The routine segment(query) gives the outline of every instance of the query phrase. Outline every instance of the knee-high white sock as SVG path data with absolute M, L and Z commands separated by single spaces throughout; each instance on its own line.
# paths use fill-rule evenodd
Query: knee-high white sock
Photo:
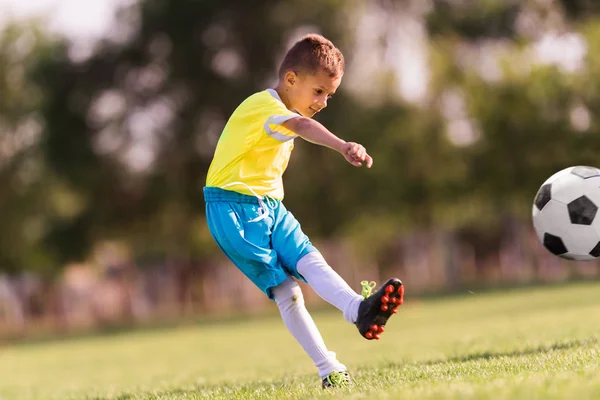
M 279 309 L 285 325 L 305 351 L 311 358 L 319 371 L 319 376 L 323 378 L 333 372 L 339 372 L 346 371 L 346 367 L 337 360 L 335 353 L 327 350 L 322 337 L 305 306 L 301 288 L 292 278 L 289 278 L 280 285 L 272 289 L 275 301 Z
M 319 252 L 311 252 L 299 260 L 297 266 L 297 270 L 306 280 L 319 296 L 343 312 L 344 318 L 351 323 L 355 323 L 358 313 L 358 308 L 363 299 L 363 297 L 354 291 L 327 263 L 323 257 Z

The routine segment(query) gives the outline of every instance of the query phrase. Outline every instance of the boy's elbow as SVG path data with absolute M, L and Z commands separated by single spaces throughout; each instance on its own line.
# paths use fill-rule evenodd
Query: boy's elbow
M 309 118 L 303 116 L 299 116 L 288 120 L 282 125 L 288 129 L 300 136 L 308 130 L 309 130 L 311 126 L 313 121 Z

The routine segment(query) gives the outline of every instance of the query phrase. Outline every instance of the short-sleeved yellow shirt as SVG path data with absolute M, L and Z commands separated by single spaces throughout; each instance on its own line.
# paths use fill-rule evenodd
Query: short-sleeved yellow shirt
M 243 194 L 254 195 L 248 187 L 260 196 L 267 196 L 281 200 L 284 196 L 282 177 L 288 164 L 293 146 L 293 140 L 297 135 L 281 125 L 286 121 L 300 115 L 286 108 L 275 90 L 269 89 L 252 95 L 240 104 L 230 117 L 219 139 L 212 162 L 207 175 L 206 186 L 222 188 L 230 183 L 241 182 L 249 187 L 237 183 L 226 188 Z

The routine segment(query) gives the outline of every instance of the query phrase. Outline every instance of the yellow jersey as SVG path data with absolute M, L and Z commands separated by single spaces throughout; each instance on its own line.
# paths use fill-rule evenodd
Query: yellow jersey
M 293 146 L 293 140 L 297 135 L 281 125 L 286 121 L 300 115 L 287 109 L 275 90 L 269 89 L 252 95 L 242 102 L 230 117 L 220 137 L 207 175 L 206 186 L 223 188 L 228 185 L 226 189 L 249 195 L 268 196 L 275 199 L 282 200 L 284 196 L 282 176 L 287 167 Z

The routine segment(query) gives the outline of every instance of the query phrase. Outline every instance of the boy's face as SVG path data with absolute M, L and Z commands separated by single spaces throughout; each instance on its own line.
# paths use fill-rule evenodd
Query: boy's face
M 320 69 L 316 74 L 303 73 L 298 75 L 294 72 L 287 72 L 285 76 L 285 83 L 288 89 L 289 96 L 288 97 L 292 109 L 298 112 L 303 116 L 308 117 L 312 117 L 327 106 L 327 102 L 335 92 L 341 83 L 342 75 L 335 77 L 330 77 L 328 73 Z

